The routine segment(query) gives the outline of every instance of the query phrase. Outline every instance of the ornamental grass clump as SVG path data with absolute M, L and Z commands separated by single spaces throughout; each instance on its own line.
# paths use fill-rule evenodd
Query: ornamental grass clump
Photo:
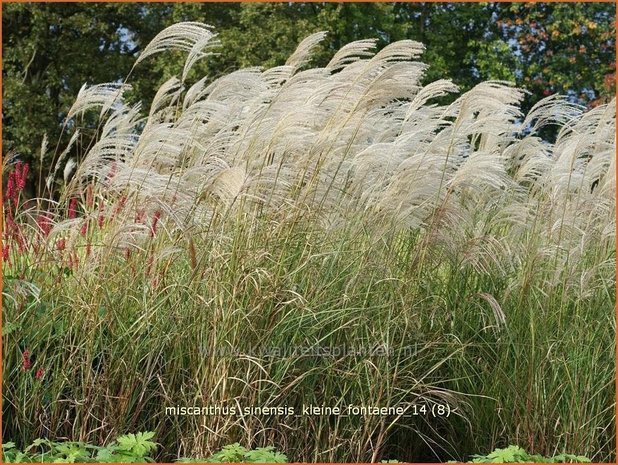
M 499 81 L 484 82 L 462 94 L 449 79 L 421 85 L 426 65 L 419 61 L 424 45 L 407 39 L 376 50 L 376 40 L 360 40 L 343 46 L 325 67 L 310 67 L 312 53 L 326 33 L 309 35 L 283 65 L 268 69 L 248 68 L 211 80 L 188 81 L 193 64 L 213 53 L 217 44 L 213 29 L 200 23 L 180 23 L 165 30 L 145 48 L 137 63 L 170 49 L 188 53 L 182 74 L 163 83 L 148 110 L 123 102 L 131 80 L 83 87 L 68 115 L 74 135 L 68 148 L 56 155 L 47 182 L 49 198 L 27 203 L 5 198 L 4 396 L 4 437 L 22 444 L 47 435 L 100 443 L 126 431 L 156 431 L 164 459 L 179 456 L 206 456 L 235 440 L 248 447 L 274 445 L 295 461 L 450 460 L 515 442 L 538 454 L 576 453 L 598 461 L 611 461 L 614 451 L 615 101 L 587 111 L 559 96 L 547 96 L 524 115 L 519 108 L 526 91 Z M 295 407 L 300 412 L 303 404 L 345 406 L 448 406 L 449 417 L 412 414 L 390 416 L 230 415 L 185 416 L 166 413 L 166 407 L 202 405 Z M 70 159 L 83 113 L 99 111 L 100 129 L 85 153 Z M 24 349 L 45 375 L 35 379 L 20 368 Z M 331 348 L 326 354 L 294 352 L 305 347 Z M 555 141 L 542 140 L 542 129 L 556 127 Z M 4 169 L 23 174 L 24 167 L 8 163 Z

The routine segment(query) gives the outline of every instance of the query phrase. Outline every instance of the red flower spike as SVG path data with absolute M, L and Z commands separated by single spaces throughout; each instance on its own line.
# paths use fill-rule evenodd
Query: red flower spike
M 103 227 L 105 219 L 103 212 L 104 208 L 104 204 L 102 199 L 99 203 L 99 213 L 97 221 L 97 223 L 100 229 Z
M 70 200 L 69 207 L 68 215 L 69 219 L 73 219 L 76 217 L 77 207 L 77 197 L 76 199 L 75 197 Z
M 25 371 L 29 370 L 31 367 L 30 352 L 27 348 L 22 354 L 22 369 Z
M 20 253 L 22 253 L 26 250 L 27 246 L 25 239 L 20 230 L 15 236 L 16 239 L 18 243 L 18 249 Z
M 14 187 L 14 177 L 12 172 L 9 176 L 7 183 L 6 190 L 6 199 L 11 200 L 12 200 L 13 196 L 15 192 Z
M 42 214 L 37 217 L 36 221 L 38 226 L 45 237 L 47 237 L 51 231 L 52 227 L 52 223 L 50 218 L 47 214 Z
M 86 195 L 86 204 L 88 208 L 92 208 L 94 204 L 94 202 L 93 189 L 92 184 L 89 184 L 87 188 Z
M 113 161 L 111 165 L 110 171 L 108 172 L 107 177 L 107 181 L 109 181 L 115 176 L 117 169 L 117 162 L 115 161 Z
M 114 220 L 116 216 L 125 205 L 126 201 L 126 196 L 121 196 L 119 200 L 114 206 L 112 213 L 111 220 Z
M 17 162 L 15 165 L 14 171 L 12 173 L 17 190 L 17 191 L 21 190 L 19 188 L 20 184 L 22 184 L 21 176 L 22 172 L 22 162 Z
M 27 163 L 23 163 L 20 175 L 17 185 L 17 186 L 19 190 L 20 191 L 24 189 L 26 184 L 26 180 L 29 170 L 29 164 Z
M 157 231 L 157 227 L 161 214 L 161 212 L 160 211 L 156 211 L 153 218 L 151 229 L 151 236 L 153 236 L 155 235 Z
M 11 213 L 11 210 L 6 210 L 6 219 L 5 217 L 6 226 L 4 232 L 5 236 L 9 237 L 13 237 L 17 235 L 19 228 L 17 224 L 15 222 Z
M 57 250 L 62 251 L 64 252 L 66 243 L 64 238 L 61 238 L 56 241 L 56 246 Z

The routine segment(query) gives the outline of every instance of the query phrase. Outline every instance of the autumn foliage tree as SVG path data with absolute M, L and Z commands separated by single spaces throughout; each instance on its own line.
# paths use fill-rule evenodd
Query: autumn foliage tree
M 536 96 L 544 96 L 556 93 L 569 95 L 572 99 L 586 105 L 594 106 L 615 94 L 615 28 L 614 3 L 514 3 L 500 5 L 496 13 L 496 23 L 503 41 L 509 44 L 511 53 L 518 58 L 514 62 L 517 81 Z

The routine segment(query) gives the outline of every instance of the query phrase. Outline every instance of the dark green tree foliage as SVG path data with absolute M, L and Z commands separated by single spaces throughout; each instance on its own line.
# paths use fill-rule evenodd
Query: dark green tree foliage
M 147 22 L 140 20 L 144 15 L 139 4 L 88 4 L 84 3 L 48 4 L 27 4 L 9 3 L 3 6 L 3 156 L 12 151 L 31 164 L 35 173 L 39 171 L 39 150 L 44 134 L 47 133 L 52 151 L 59 139 L 66 114 L 83 84 L 115 81 L 127 74 L 135 58 L 139 43 L 135 44 L 126 41 L 122 31 L 126 29 L 141 29 L 144 37 L 154 36 L 155 30 L 150 33 Z M 44 159 L 42 168 L 45 174 L 50 160 Z M 66 130 L 60 144 L 68 142 Z M 160 25 L 160 21 L 152 24 L 157 30 Z M 77 151 L 81 147 L 78 140 Z
M 423 42 L 427 46 L 423 61 L 430 65 L 425 82 L 449 77 L 464 90 L 487 78 L 509 80 L 532 91 L 524 109 L 550 93 L 564 93 L 584 104 L 593 104 L 614 93 L 615 7 L 613 3 L 563 4 L 487 3 L 426 3 L 198 3 L 4 4 L 3 12 L 3 153 L 13 152 L 32 164 L 34 173 L 46 173 L 57 142 L 63 147 L 71 131 L 60 132 L 67 112 L 82 84 L 124 80 L 140 50 L 163 28 L 177 21 L 202 21 L 215 27 L 222 45 L 219 54 L 201 62 L 190 73 L 189 82 L 207 74 L 212 79 L 242 67 L 255 66 L 268 67 L 283 64 L 301 40 L 310 33 L 325 30 L 330 34 L 317 52 L 313 65 L 325 65 L 336 50 L 346 43 L 363 38 L 376 37 L 379 48 L 393 41 L 408 38 Z M 128 81 L 134 88 L 130 100 L 149 102 L 161 84 L 182 69 L 184 54 L 174 52 L 151 57 L 133 70 Z M 92 128 L 73 149 L 77 158 L 86 148 L 96 126 L 95 118 L 84 122 Z M 51 152 L 39 167 L 38 154 L 44 132 L 48 134 Z

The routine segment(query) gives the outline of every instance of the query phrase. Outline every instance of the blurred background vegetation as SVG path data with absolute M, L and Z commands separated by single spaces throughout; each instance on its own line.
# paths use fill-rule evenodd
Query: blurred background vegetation
M 222 44 L 220 54 L 198 63 L 193 69 L 189 81 L 207 75 L 212 79 L 242 67 L 257 66 L 269 67 L 282 64 L 304 37 L 321 29 L 330 32 L 312 65 L 324 65 L 338 48 L 348 42 L 364 38 L 378 38 L 380 47 L 393 41 L 408 38 L 423 42 L 427 47 L 422 61 L 430 65 L 425 82 L 449 77 L 464 91 L 486 79 L 510 80 L 531 92 L 523 106 L 524 111 L 545 95 L 561 93 L 584 105 L 593 106 L 605 101 L 615 93 L 615 3 L 603 3 L 229 3 L 37 3 L 7 3 L 3 5 L 2 32 L 3 156 L 14 155 L 29 163 L 34 171 L 47 172 L 49 160 L 38 158 L 43 137 L 47 133 L 52 154 L 57 143 L 63 148 L 71 132 L 60 133 L 65 116 L 82 85 L 123 80 L 142 49 L 162 28 L 179 21 L 200 21 L 214 26 Z M 171 52 L 148 59 L 134 70 L 129 80 L 134 89 L 131 98 L 147 105 L 160 85 L 182 69 L 183 57 Z M 77 159 L 83 153 L 96 127 L 93 120 L 90 135 L 86 129 L 74 149 Z M 41 186 L 30 185 L 30 195 L 37 195 Z

